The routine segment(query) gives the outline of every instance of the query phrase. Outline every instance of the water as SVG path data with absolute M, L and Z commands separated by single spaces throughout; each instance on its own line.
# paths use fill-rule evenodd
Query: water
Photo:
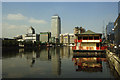
M 106 60 L 105 56 L 93 56 L 89 57 L 84 55 L 80 55 L 80 53 L 75 53 L 73 52 L 71 47 L 58 47 L 54 48 L 50 47 L 52 48 L 43 48 L 39 50 L 29 50 L 19 49 L 19 51 L 16 50 L 16 51 L 3 52 L 2 63 L 2 77 L 5 78 L 115 78 L 115 76 L 111 70 L 107 62 L 107 58 Z M 90 55 L 90 52 L 86 53 L 88 54 L 89 53 Z M 82 52 L 81 54 L 83 54 Z M 94 54 L 96 54 L 95 52 Z

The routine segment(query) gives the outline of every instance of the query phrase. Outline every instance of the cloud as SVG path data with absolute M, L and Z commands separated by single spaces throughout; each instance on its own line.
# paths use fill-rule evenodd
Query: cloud
M 17 30 L 28 27 L 25 25 L 18 25 L 20 26 L 16 25 L 12 25 L 7 23 L 3 23 L 3 30 L 4 28 L 7 29 L 5 28 L 10 29 L 19 29 Z
M 26 25 L 18 25 L 20 26 L 14 25 L 10 25 L 9 24 L 8 29 L 15 29 L 26 28 Z
M 5 37 L 11 37 L 11 38 L 17 35 L 24 34 L 28 33 L 27 32 L 27 30 L 28 26 L 26 25 L 17 25 L 5 23 L 3 23 L 2 28 L 2 36 Z
M 23 14 L 17 13 L 19 14 L 8 14 L 7 16 L 7 20 L 24 20 L 30 23 L 37 24 L 45 24 L 48 23 L 44 20 L 43 20 L 32 18 L 27 17 L 22 15 Z M 13 26 L 10 28 L 15 28 Z M 3 18 L 4 20 L 4 17 Z M 5 17 L 5 19 L 6 19 L 6 18 Z
M 44 20 L 39 20 L 32 18 L 27 22 L 38 24 L 45 24 L 48 23 Z
M 24 16 L 23 15 L 19 13 L 17 14 L 8 14 L 7 17 L 8 20 L 24 20 L 28 18 Z

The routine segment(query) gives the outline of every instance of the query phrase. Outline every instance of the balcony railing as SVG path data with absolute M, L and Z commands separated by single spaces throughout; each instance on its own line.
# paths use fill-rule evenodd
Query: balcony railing
M 80 42 L 102 42 L 102 39 L 81 39 L 79 40 L 75 39 L 74 41 L 75 43 Z

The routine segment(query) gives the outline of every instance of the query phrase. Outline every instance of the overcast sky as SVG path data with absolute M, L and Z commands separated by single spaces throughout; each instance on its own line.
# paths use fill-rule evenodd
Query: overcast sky
M 87 30 L 89 29 L 95 32 L 102 32 L 103 28 L 103 20 L 104 22 L 104 26 L 108 24 L 109 21 L 114 22 L 118 15 L 118 3 L 116 2 L 57 2 L 59 3 L 53 2 L 3 2 L 2 5 L 2 19 L 3 23 L 2 36 L 5 37 L 9 37 L 11 38 L 17 35 L 24 34 L 28 33 L 27 32 L 27 28 L 31 26 L 35 29 L 36 33 L 38 33 L 44 31 L 51 31 L 51 16 L 55 14 L 57 14 L 60 16 L 61 20 L 62 33 L 73 33 L 73 28 L 77 26 L 81 26 Z

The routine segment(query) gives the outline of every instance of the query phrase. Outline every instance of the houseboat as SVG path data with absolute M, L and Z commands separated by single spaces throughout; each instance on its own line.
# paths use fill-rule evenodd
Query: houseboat
M 87 32 L 79 33 L 75 34 L 75 38 L 76 37 L 74 41 L 75 45 L 76 46 L 72 47 L 72 48 L 74 52 L 85 51 L 104 51 L 104 47 L 101 46 L 102 38 L 101 40 L 102 34 L 100 33 L 96 33 L 90 30 L 85 31 Z

